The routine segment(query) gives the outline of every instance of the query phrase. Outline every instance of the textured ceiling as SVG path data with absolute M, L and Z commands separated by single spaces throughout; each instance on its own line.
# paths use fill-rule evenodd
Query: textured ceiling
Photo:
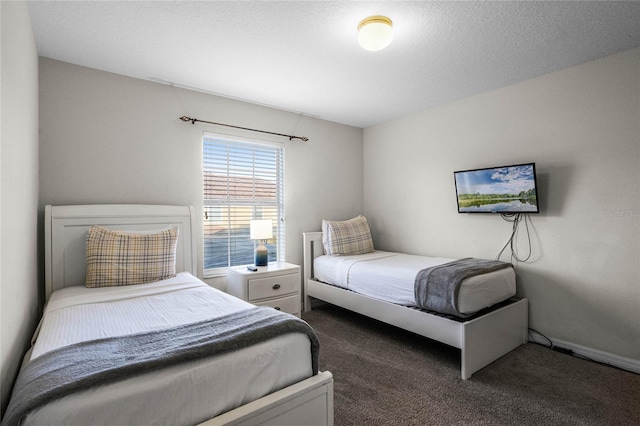
M 287 110 L 358 127 L 367 127 L 448 102 L 501 87 L 628 49 L 640 46 L 640 2 L 593 1 L 565 2 L 483 2 L 257 1 L 123 1 L 31 1 L 29 5 L 39 55 L 75 64 L 138 78 L 163 82 Z M 356 43 L 356 27 L 361 18 L 380 13 L 391 18 L 394 24 L 394 40 L 388 48 L 377 52 L 364 51 Z

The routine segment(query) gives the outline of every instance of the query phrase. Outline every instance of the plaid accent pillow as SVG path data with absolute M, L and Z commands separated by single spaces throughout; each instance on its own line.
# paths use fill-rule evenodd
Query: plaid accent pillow
M 112 230 L 98 226 L 92 226 L 89 231 L 87 239 L 87 263 L 86 286 L 92 288 L 99 287 L 120 286 L 149 283 L 175 276 L 176 250 L 178 231 L 177 227 L 150 234 L 136 234 Z
M 352 219 L 345 221 L 322 221 L 323 241 L 324 250 L 327 255 L 336 256 L 343 256 L 370 253 L 374 251 L 374 247 L 368 223 L 365 217 L 361 215 Z

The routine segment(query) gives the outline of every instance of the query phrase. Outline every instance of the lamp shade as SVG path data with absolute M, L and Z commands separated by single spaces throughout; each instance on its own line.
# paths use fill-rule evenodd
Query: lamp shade
M 250 220 L 250 239 L 255 240 L 267 240 L 273 238 L 272 224 L 272 220 L 268 219 L 264 220 Z
M 372 51 L 380 50 L 388 46 L 391 42 L 393 38 L 392 21 L 387 17 L 379 15 L 375 15 L 366 18 L 361 21 L 358 26 L 358 42 L 364 49 Z

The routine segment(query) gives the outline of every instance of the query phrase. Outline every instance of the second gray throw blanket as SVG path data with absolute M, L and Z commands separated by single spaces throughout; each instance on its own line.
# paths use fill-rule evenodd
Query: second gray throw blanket
M 416 275 L 415 286 L 415 297 L 417 305 L 421 308 L 464 318 L 470 316 L 460 312 L 458 308 L 458 296 L 461 283 L 466 278 L 495 271 L 504 268 L 513 267 L 510 263 L 474 258 L 466 258 L 422 270 Z
M 237 350 L 288 333 L 305 333 L 311 341 L 311 355 L 313 375 L 317 374 L 319 345 L 317 337 L 309 325 L 300 319 L 267 307 L 256 307 L 214 319 L 155 332 L 84 342 L 60 348 L 44 354 L 28 363 L 18 376 L 9 405 L 2 422 L 3 426 L 17 424 L 31 410 L 63 396 L 102 384 L 153 371 L 169 366 Z

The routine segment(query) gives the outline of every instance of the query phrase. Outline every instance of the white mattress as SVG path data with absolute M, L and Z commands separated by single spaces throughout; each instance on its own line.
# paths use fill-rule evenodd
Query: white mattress
M 420 270 L 450 262 L 457 259 L 413 255 L 380 251 L 376 251 L 368 254 L 349 256 L 331 256 L 323 255 L 314 259 L 314 279 L 351 290 L 355 292 L 393 303 L 409 306 L 417 306 L 414 295 L 415 277 Z M 471 314 L 515 295 L 516 287 L 514 268 L 506 268 L 490 273 L 471 277 L 464 280 L 461 285 L 458 297 L 458 309 L 465 314 Z
M 312 372 L 309 337 L 301 334 L 289 334 L 243 350 L 142 375 L 65 397 L 35 410 L 26 417 L 25 425 L 78 424 L 102 425 L 127 424 L 195 424 L 311 376 Z M 170 327 L 215 317 L 253 307 L 248 303 L 213 288 L 187 273 L 180 273 L 174 278 L 156 283 L 133 286 L 90 289 L 83 287 L 71 287 L 55 292 L 51 297 L 36 335 L 31 354 L 32 359 L 58 347 L 92 339 L 120 336 Z

